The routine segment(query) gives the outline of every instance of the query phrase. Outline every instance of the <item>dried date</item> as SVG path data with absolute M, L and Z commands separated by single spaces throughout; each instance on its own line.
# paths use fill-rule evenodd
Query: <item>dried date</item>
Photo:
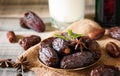
M 16 36 L 14 32 L 12 31 L 8 31 L 7 33 L 7 37 L 10 43 L 15 43 L 16 41 Z
M 29 27 L 27 27 L 27 24 L 26 26 L 24 18 L 21 18 L 20 21 L 20 25 L 21 27 L 29 29 Z
M 88 42 L 87 40 L 86 46 L 88 47 L 89 51 L 92 51 L 90 52 L 94 54 L 93 55 L 96 61 L 97 60 L 101 57 L 101 52 L 100 45 L 94 40 L 90 40 Z
M 120 72 L 118 68 L 110 65 L 102 65 L 97 67 L 91 71 L 91 75 L 89 76 L 120 76 L 119 72 Z
M 103 35 L 104 37 L 105 29 L 98 29 L 94 31 L 89 33 L 88 36 L 90 39 L 95 40 L 96 40 L 102 37 Z
M 46 46 L 42 45 L 39 51 L 39 57 L 42 62 L 46 65 L 52 67 L 58 67 L 59 61 L 58 55 L 57 54 L 54 49 L 48 46 Z
M 80 52 L 76 53 L 66 56 L 65 55 L 61 61 L 60 67 L 66 69 L 71 69 L 84 67 L 89 65 L 93 63 L 94 63 L 94 59 L 92 53 L 88 51 L 83 51 L 85 52 Z
M 45 38 L 42 42 L 41 40 L 41 45 L 43 46 L 47 46 L 52 47 L 52 43 L 55 38 L 56 37 L 50 37 L 46 39 Z
M 25 49 L 23 50 L 26 50 L 32 46 L 40 42 L 41 40 L 41 38 L 40 37 L 35 35 L 32 35 L 28 37 L 25 37 L 19 40 L 19 44 Z
M 26 28 L 30 28 L 38 32 L 42 32 L 45 31 L 45 25 L 41 18 L 37 16 L 34 12 L 30 11 L 25 13 L 23 18 L 20 19 L 20 24 L 21 26 Z
M 59 54 L 66 55 L 70 53 L 70 50 L 68 46 L 69 45 L 68 42 L 60 38 L 57 38 L 53 40 L 52 45 L 52 46 Z
M 110 35 L 111 37 L 116 39 L 119 40 L 120 40 L 120 27 L 114 27 L 110 28 Z
M 115 43 L 111 42 L 109 42 L 108 44 L 107 42 L 106 49 L 107 53 L 112 57 L 120 57 L 120 49 Z

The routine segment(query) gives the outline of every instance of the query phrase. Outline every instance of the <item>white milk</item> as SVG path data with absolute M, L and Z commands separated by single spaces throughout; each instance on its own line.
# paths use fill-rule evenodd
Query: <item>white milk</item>
M 86 0 L 49 0 L 49 11 L 51 16 L 55 21 L 62 22 L 68 22 L 69 23 L 77 21 L 84 18 L 84 9 L 85 5 L 84 1 Z

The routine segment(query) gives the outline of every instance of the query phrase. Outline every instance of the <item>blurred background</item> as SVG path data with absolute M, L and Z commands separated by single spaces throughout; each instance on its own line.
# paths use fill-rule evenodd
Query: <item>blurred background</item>
M 8 17 L 6 18 L 10 17 L 14 17 L 17 18 L 22 17 L 25 12 L 29 10 L 33 11 L 39 15 L 41 17 L 50 17 L 49 13 L 48 4 L 48 0 L 0 0 L 0 17 Z M 94 16 L 95 8 L 95 0 L 86 0 L 86 7 L 85 14 L 88 16 Z

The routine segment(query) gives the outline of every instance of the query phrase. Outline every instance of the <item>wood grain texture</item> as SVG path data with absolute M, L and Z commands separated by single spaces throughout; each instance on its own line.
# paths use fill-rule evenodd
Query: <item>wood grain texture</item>
M 21 28 L 19 24 L 19 18 L 3 18 L 1 19 L 0 17 L 0 58 L 4 59 L 9 58 L 11 58 L 14 62 L 18 57 L 18 56 L 22 54 L 24 51 L 22 47 L 17 43 L 9 43 L 8 39 L 7 38 L 6 33 L 11 30 L 13 30 L 17 36 L 17 39 L 20 39 L 21 36 L 37 35 L 41 36 L 42 39 L 44 39 L 44 37 L 48 36 L 49 32 L 51 32 L 55 30 L 55 29 L 51 27 L 49 21 L 50 23 L 50 20 L 45 18 L 45 19 L 42 20 L 45 22 L 45 23 L 47 27 L 45 32 L 41 33 L 39 33 L 29 29 L 30 30 L 22 28 Z M 17 76 L 18 71 L 15 70 L 17 69 L 11 68 L 0 68 L 0 76 Z M 31 70 L 30 72 L 24 73 L 23 72 L 23 76 L 36 76 Z
M 44 4 L 48 4 L 48 0 L 0 0 L 0 5 L 33 5 Z M 95 4 L 95 0 L 84 0 L 86 1 L 86 5 L 90 6 L 94 6 Z
M 22 17 L 25 12 L 29 10 L 33 11 L 39 15 L 41 17 L 50 17 L 48 5 L 48 0 L 0 0 L 0 17 Z M 92 16 L 95 12 L 95 8 L 94 10 L 95 6 L 95 0 L 86 0 L 85 12 L 85 16 L 90 14 L 91 15 L 92 13 Z
M 43 4 L 47 4 L 48 2 L 48 0 L 0 0 L 0 5 L 30 5 Z
M 34 11 L 38 16 L 43 17 L 50 17 L 48 7 L 48 5 L 22 5 L 24 6 L 20 5 L 6 5 L 8 6 L 4 5 L 0 5 L 0 17 L 10 17 L 14 18 L 15 17 L 19 18 L 24 16 L 24 13 L 30 10 L 30 11 Z
M 49 9 L 48 5 L 0 5 L 0 17 L 4 18 L 2 17 L 7 18 L 18 18 L 23 17 L 24 13 L 28 11 L 29 10 L 30 10 L 36 13 L 39 17 L 44 17 L 42 18 L 49 17 L 50 17 Z M 91 7 L 87 7 L 85 11 L 85 17 L 87 17 L 91 18 L 92 17 L 93 19 L 95 11 L 95 10 L 93 6 Z

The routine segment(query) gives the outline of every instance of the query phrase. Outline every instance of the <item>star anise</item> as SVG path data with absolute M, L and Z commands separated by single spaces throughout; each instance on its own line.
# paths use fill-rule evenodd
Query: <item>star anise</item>
M 18 58 L 18 63 L 17 61 L 14 65 L 15 69 L 16 67 L 18 71 L 21 72 L 25 72 L 29 71 L 29 62 L 27 61 L 27 57 L 23 57 L 23 56 L 20 58 Z
M 14 61 L 13 63 L 12 59 L 0 59 L 0 67 L 4 68 L 13 67 Z
M 75 46 L 75 50 L 80 49 L 80 51 L 83 51 L 83 48 L 86 48 L 87 50 L 87 48 L 84 42 L 82 42 L 82 38 L 77 38 L 73 40 L 72 41 L 70 44 L 70 45 Z
M 59 34 L 55 34 L 55 37 L 61 38 L 69 42 L 70 42 L 70 46 L 75 46 L 75 48 L 74 48 L 75 50 L 80 49 L 80 51 L 83 51 L 83 48 L 86 48 L 87 49 L 87 48 L 84 41 L 84 39 L 87 39 L 87 37 L 83 36 L 82 34 L 77 34 L 72 32 L 72 30 L 68 30 L 68 32 L 67 33 L 65 32 L 65 33 L 63 33 L 60 35 Z M 85 38 L 84 37 L 85 37 Z M 84 38 L 84 39 L 83 38 Z

